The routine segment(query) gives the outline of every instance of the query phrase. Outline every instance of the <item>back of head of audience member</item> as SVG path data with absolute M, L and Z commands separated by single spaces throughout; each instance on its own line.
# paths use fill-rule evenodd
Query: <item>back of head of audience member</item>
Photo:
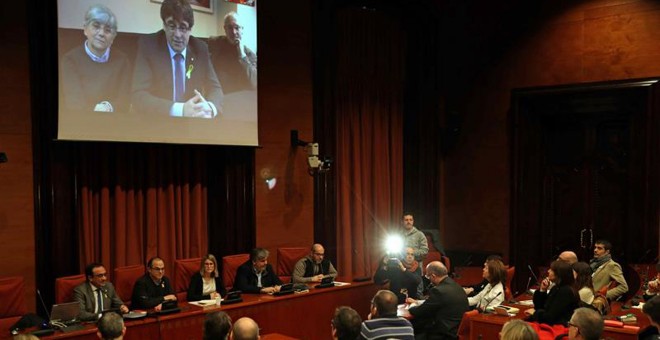
M 601 315 L 596 311 L 590 308 L 583 307 L 575 310 L 569 322 L 569 339 L 599 340 L 601 336 L 604 328 L 604 322 Z
M 332 332 L 333 339 L 344 340 L 353 340 L 359 337 L 362 320 L 358 313 L 352 308 L 345 306 L 341 306 L 336 308 L 333 319 L 331 320 Z
M 539 338 L 537 334 L 533 328 L 528 324 L 524 321 L 519 319 L 514 319 L 505 323 L 500 333 L 500 340 L 538 340 Z
M 572 265 L 578 261 L 577 255 L 572 251 L 562 251 L 564 252 L 560 253 L 557 260 L 563 261 L 568 263 Z
M 375 295 L 372 300 L 372 307 L 375 308 L 375 316 L 372 312 L 372 316 L 380 317 L 388 315 L 396 315 L 397 311 L 398 297 L 392 292 L 388 290 L 379 290 Z
M 657 295 L 651 299 L 644 304 L 643 309 L 643 313 L 647 315 L 652 325 L 659 329 L 660 329 L 660 295 Z
M 252 319 L 248 317 L 242 317 L 235 322 L 232 329 L 231 334 L 231 339 L 236 340 L 256 340 L 260 338 L 259 333 L 259 328 L 256 322 Z
M 226 313 L 221 311 L 217 311 L 209 314 L 207 314 L 204 324 L 204 333 L 203 340 L 223 340 L 228 338 L 229 333 L 231 329 L 231 320 L 230 316 Z
M 105 340 L 119 339 L 123 339 L 126 330 L 123 319 L 120 315 L 114 312 L 107 312 L 100 318 L 97 324 L 98 329 L 97 334 L 98 337 Z

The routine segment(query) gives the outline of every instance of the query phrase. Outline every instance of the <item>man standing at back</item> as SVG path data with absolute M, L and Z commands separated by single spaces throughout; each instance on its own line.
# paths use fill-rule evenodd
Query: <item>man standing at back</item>
M 403 230 L 404 246 L 413 248 L 416 260 L 421 262 L 427 256 L 429 251 L 428 242 L 426 237 L 423 232 L 417 229 L 414 225 L 414 218 L 412 214 L 403 214 Z
M 311 249 L 311 254 L 301 259 L 295 264 L 292 277 L 292 282 L 295 283 L 320 282 L 324 277 L 336 277 L 337 271 L 329 260 L 325 258 L 325 250 L 321 244 L 314 244 Z
M 192 7 L 187 0 L 164 0 L 161 6 L 160 13 L 164 29 L 156 33 L 144 36 L 139 40 L 133 79 L 133 109 L 138 113 L 153 113 L 164 116 L 179 117 L 212 118 L 221 113 L 223 94 L 220 83 L 211 64 L 208 48 L 205 42 L 191 36 L 194 19 Z
M 628 285 L 623 275 L 621 266 L 613 260 L 610 253 L 612 245 L 609 241 L 601 239 L 594 242 L 594 258 L 590 261 L 590 265 L 593 271 L 592 277 L 594 290 L 601 293 L 606 290 L 605 296 L 612 301 L 628 291 Z M 614 288 L 609 285 L 614 282 Z
M 463 315 L 468 309 L 468 302 L 467 297 L 461 286 L 448 276 L 447 268 L 440 261 L 433 261 L 426 266 L 426 276 L 434 287 L 429 290 L 429 297 L 425 302 L 418 306 L 410 307 L 409 312 L 414 317 L 413 322 L 415 331 L 416 339 L 456 339 L 459 325 Z M 407 303 L 414 303 L 418 302 L 408 298 Z
M 82 321 L 95 321 L 99 319 L 103 310 L 119 308 L 121 313 L 128 313 L 128 309 L 117 294 L 112 283 L 107 282 L 107 272 L 102 263 L 91 263 L 85 267 L 85 273 L 87 281 L 76 287 L 73 292 L 75 300 L 81 304 L 79 319 Z
M 398 299 L 396 295 L 388 290 L 380 290 L 375 295 L 372 300 L 368 319 L 363 322 L 361 326 L 360 337 L 362 339 L 372 340 L 387 339 L 414 340 L 414 332 L 411 323 L 407 320 L 397 316 L 397 311 Z

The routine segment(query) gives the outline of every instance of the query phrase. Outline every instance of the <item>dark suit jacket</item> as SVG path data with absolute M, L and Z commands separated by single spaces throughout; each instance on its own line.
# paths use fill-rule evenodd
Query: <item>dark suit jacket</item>
M 74 288 L 74 297 L 75 301 L 79 302 L 81 307 L 79 316 L 78 318 L 82 321 L 97 321 L 99 313 L 95 313 L 97 297 L 90 283 L 87 281 Z M 102 290 L 103 308 L 105 310 L 117 308 L 124 304 L 117 294 L 113 286 L 109 281 L 100 289 Z
M 173 103 L 173 79 L 172 64 L 164 31 L 161 31 L 141 37 L 138 44 L 132 87 L 133 97 L 132 96 L 133 110 L 139 113 L 154 113 L 167 116 Z M 192 68 L 189 80 L 186 76 L 185 85 L 186 91 L 185 96 L 186 100 L 193 98 L 195 89 L 201 92 L 207 101 L 213 102 L 220 115 L 222 108 L 223 92 L 219 81 L 211 64 L 207 44 L 201 40 L 191 36 L 187 47 L 185 69 L 186 73 Z
M 415 334 L 422 333 L 426 334 L 426 339 L 456 339 L 459 325 L 463 315 L 468 309 L 468 304 L 467 297 L 462 287 L 449 277 L 446 277 L 440 284 L 429 290 L 429 297 L 422 305 L 415 307 L 409 309 L 410 314 L 414 316 L 413 323 L 415 330 Z
M 188 290 L 187 291 L 187 301 L 197 301 L 206 299 L 210 299 L 210 294 L 203 295 L 203 280 L 201 274 L 197 271 L 191 278 Z M 216 292 L 220 293 L 222 297 L 226 295 L 226 290 L 220 276 L 216 277 L 215 278 Z
M 245 293 L 260 293 L 261 288 L 257 287 L 257 275 L 254 273 L 252 261 L 248 260 L 237 269 L 233 290 L 239 290 Z M 267 264 L 266 268 L 262 275 L 261 279 L 262 287 L 270 287 L 283 284 L 273 270 L 270 264 Z
M 149 275 L 148 273 L 147 273 L 136 281 L 133 290 L 131 307 L 137 309 L 151 309 L 164 302 L 164 296 L 174 294 L 169 278 L 164 276 L 160 285 L 156 285 Z
M 551 325 L 560 324 L 566 325 L 579 303 L 579 298 L 569 285 L 563 285 L 561 286 L 555 286 L 547 293 L 537 290 L 534 294 L 533 298 L 535 313 L 531 316 L 530 320 Z

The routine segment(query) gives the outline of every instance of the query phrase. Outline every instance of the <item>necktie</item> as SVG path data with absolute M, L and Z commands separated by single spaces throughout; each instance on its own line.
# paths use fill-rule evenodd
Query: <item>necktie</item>
M 174 97 L 175 102 L 185 102 L 184 95 L 184 81 L 185 77 L 184 72 L 183 57 L 181 53 L 176 53 L 174 57 L 175 61 L 175 70 L 174 74 L 175 90 L 175 99 Z
M 97 313 L 101 313 L 103 309 L 102 297 L 101 292 L 102 294 L 101 289 L 98 289 L 96 290 L 97 294 Z

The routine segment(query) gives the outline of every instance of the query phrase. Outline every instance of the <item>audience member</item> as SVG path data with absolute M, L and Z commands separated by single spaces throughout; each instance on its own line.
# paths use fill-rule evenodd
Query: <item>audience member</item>
M 257 88 L 257 55 L 251 49 L 246 46 L 243 37 L 243 24 L 240 15 L 235 12 L 229 12 L 224 16 L 223 25 L 225 36 L 213 36 L 209 38 L 208 43 L 211 56 L 211 60 L 217 75 L 222 85 L 225 94 L 237 91 L 249 90 L 253 90 Z
M 407 213 L 403 215 L 403 219 L 402 223 L 403 227 L 402 235 L 404 240 L 404 246 L 413 248 L 414 253 L 416 261 L 421 261 L 427 256 L 429 251 L 428 242 L 426 237 L 423 232 L 417 229 L 414 225 L 414 218 L 412 214 Z
M 297 261 L 293 269 L 292 282 L 296 283 L 319 282 L 326 277 L 331 277 L 333 278 L 337 276 L 337 271 L 329 260 L 325 256 L 325 252 L 324 247 L 320 244 L 314 244 L 311 248 L 311 254 Z
M 660 327 L 660 295 L 656 295 L 645 303 L 642 308 L 643 313 L 646 315 L 650 322 L 650 326 L 642 331 L 639 335 L 639 340 L 656 340 L 660 339 L 659 331 Z
M 203 41 L 190 35 L 194 22 L 193 9 L 187 0 L 163 0 L 160 10 L 163 29 L 155 33 L 142 36 L 138 42 L 132 88 L 133 96 L 132 104 L 135 111 L 139 113 L 152 113 L 177 117 L 213 118 L 222 112 L 223 91 L 211 64 L 207 44 Z
M 352 308 L 345 306 L 340 306 L 335 309 L 334 315 L 331 321 L 331 330 L 333 339 L 338 340 L 355 340 L 360 334 L 360 329 L 362 320 L 358 313 Z
M 538 340 L 539 338 L 538 334 L 535 331 L 529 324 L 522 320 L 518 319 L 512 319 L 504 324 L 500 333 L 500 340 Z
M 62 85 L 62 99 L 61 106 L 66 110 L 75 111 L 128 112 L 128 106 L 130 98 L 130 78 L 132 70 L 127 55 L 118 49 L 110 49 L 117 34 L 117 20 L 113 12 L 104 5 L 97 4 L 90 7 L 84 15 L 83 32 L 87 40 L 64 54 L 61 61 L 60 78 Z
M 244 293 L 273 293 L 279 291 L 280 287 L 282 283 L 268 262 L 269 251 L 262 248 L 256 248 L 251 251 L 250 259 L 237 268 L 233 290 L 238 290 Z
M 226 290 L 218 271 L 217 261 L 214 255 L 208 254 L 202 258 L 199 271 L 192 275 L 187 293 L 187 301 L 197 301 L 207 299 L 214 299 L 226 295 Z
M 656 276 L 654 280 L 649 281 L 647 285 L 647 289 L 644 292 L 644 300 L 648 300 L 652 298 L 660 293 L 660 263 L 659 263 L 655 265 L 656 271 Z
M 596 311 L 590 308 L 583 307 L 575 310 L 568 324 L 568 340 L 600 340 L 604 327 L 604 322 L 602 316 Z
M 622 272 L 621 265 L 612 260 L 611 253 L 612 244 L 606 240 L 597 240 L 594 244 L 594 258 L 590 261 L 590 265 L 594 273 L 592 277 L 593 281 L 594 290 L 605 294 L 608 299 L 613 300 L 617 298 L 628 291 L 628 286 Z M 614 287 L 610 286 L 613 281 L 617 283 Z
M 397 316 L 397 310 L 398 300 L 396 295 L 388 290 L 379 290 L 372 299 L 368 320 L 362 322 L 360 334 L 360 339 L 375 340 L 397 339 L 404 340 L 414 340 L 414 333 L 412 325 L 408 320 Z
M 177 299 L 171 286 L 169 278 L 164 275 L 165 269 L 164 261 L 158 257 L 152 257 L 147 264 L 147 273 L 136 281 L 133 289 L 132 300 L 132 307 L 136 309 L 153 309 L 160 312 L 163 308 L 163 303 L 174 304 Z
M 231 339 L 236 340 L 256 340 L 260 338 L 258 324 L 252 319 L 248 317 L 242 317 L 235 322 L 232 329 L 231 334 Z
M 101 313 L 105 310 L 118 308 L 121 313 L 128 313 L 128 308 L 117 294 L 113 285 L 107 280 L 108 276 L 105 267 L 100 263 L 90 263 L 85 269 L 86 281 L 73 289 L 74 300 L 80 303 L 80 313 L 78 317 L 81 321 L 96 321 L 101 317 Z
M 100 339 L 109 340 L 122 340 L 126 332 L 126 328 L 122 317 L 116 313 L 112 312 L 107 312 L 100 318 L 97 324 L 97 335 Z
M 444 338 L 453 339 L 457 337 L 457 331 L 464 312 L 468 310 L 467 298 L 462 288 L 452 279 L 448 275 L 447 268 L 440 261 L 433 261 L 426 266 L 426 275 L 433 286 L 429 291 L 429 296 L 427 300 L 419 306 L 416 301 L 410 298 L 405 302 L 417 305 L 409 308 L 410 314 L 414 317 L 413 321 L 416 337 L 437 338 Z
M 478 294 L 472 297 L 468 297 L 468 302 L 469 306 L 473 306 L 478 310 L 483 311 L 489 307 L 497 306 L 504 302 L 505 294 L 504 289 L 504 285 L 506 281 L 506 270 L 503 263 L 497 259 L 485 262 L 482 276 L 489 282 L 483 290 Z
M 530 316 L 529 320 L 552 325 L 559 324 L 566 325 L 574 311 L 578 306 L 579 299 L 573 287 L 574 281 L 573 271 L 568 263 L 563 261 L 553 261 L 548 272 L 548 277 L 541 282 L 540 289 L 534 292 L 533 301 L 535 307 L 524 311 Z M 555 285 L 547 291 L 551 282 Z
M 467 287 L 464 288 L 465 292 L 469 298 L 470 297 L 476 295 L 482 291 L 486 286 L 490 282 L 486 279 L 483 279 L 481 282 L 475 285 Z M 503 259 L 500 255 L 492 254 L 487 257 L 485 262 L 484 263 L 484 267 L 488 261 L 491 260 L 498 260 L 504 263 Z
M 385 255 L 382 260 L 374 276 L 374 282 L 381 285 L 389 282 L 389 288 L 398 298 L 399 303 L 404 303 L 408 297 L 415 299 L 421 298 L 418 287 L 422 281 L 422 274 L 421 267 L 415 259 L 413 249 L 407 246 L 405 256 L 402 261 L 398 259 L 394 259 L 389 256 Z
M 594 292 L 592 280 L 592 275 L 593 273 L 591 267 L 585 262 L 577 262 L 572 265 L 572 267 L 575 280 L 574 285 L 574 289 L 577 291 L 583 306 L 591 306 L 594 299 Z
M 563 261 L 568 263 L 572 265 L 578 261 L 577 255 L 572 251 L 564 251 L 558 256 L 557 260 Z
M 225 340 L 228 338 L 231 328 L 231 317 L 226 313 L 222 311 L 216 311 L 206 315 L 204 325 L 203 332 L 204 330 L 203 340 Z

